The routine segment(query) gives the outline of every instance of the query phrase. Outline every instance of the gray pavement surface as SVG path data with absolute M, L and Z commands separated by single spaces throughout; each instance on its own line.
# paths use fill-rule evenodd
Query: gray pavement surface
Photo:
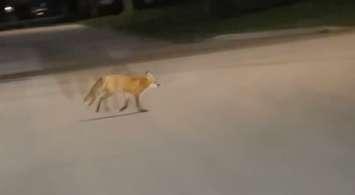
M 4 31 L 0 31 L 0 80 L 3 80 L 55 73 L 88 68 L 107 66 L 152 60 L 172 58 L 233 49 L 238 49 L 288 41 L 310 38 L 314 36 L 328 36 L 337 33 L 345 33 L 352 30 L 351 28 L 322 26 L 313 28 L 300 28 L 250 33 L 230 34 L 222 35 L 202 40 L 191 42 L 175 43 L 161 40 L 139 37 L 125 33 L 112 31 L 108 29 L 96 29 L 77 24 L 66 24 L 54 26 L 23 29 Z
M 179 195 L 183 194 L 206 195 L 248 194 L 253 195 L 353 195 L 355 191 L 355 37 L 354 32 L 323 38 L 317 38 L 278 44 L 142 63 L 134 63 L 123 66 L 101 68 L 28 78 L 24 80 L 0 83 L 0 195 L 40 195 L 44 194 L 107 195 L 121 194 L 130 195 Z M 105 112 L 97 114 L 82 103 L 82 98 L 99 75 L 118 72 L 143 72 L 149 70 L 156 74 L 163 86 L 147 93 L 142 103 L 151 111 L 137 114 L 132 106 L 125 114 L 116 112 L 121 103 L 119 95 L 104 105 Z M 54 47 L 45 52 L 55 58 L 56 54 L 70 56 L 70 53 Z M 98 57 L 109 55 L 98 52 Z
M 34 71 L 67 67 L 88 66 L 86 67 L 97 66 L 106 66 L 111 65 L 124 58 L 128 58 L 138 53 L 168 45 L 166 42 L 139 37 L 107 30 L 98 30 L 75 24 L 69 25 L 62 25 L 46 27 L 42 27 L 5 31 L 0 31 L 0 73 L 3 75 L 29 71 Z

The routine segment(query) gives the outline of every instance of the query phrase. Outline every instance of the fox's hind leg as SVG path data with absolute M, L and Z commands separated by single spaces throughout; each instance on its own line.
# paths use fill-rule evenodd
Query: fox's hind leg
M 98 103 L 96 110 L 96 112 L 99 112 L 100 110 L 101 105 L 102 101 L 106 99 L 112 95 L 111 93 L 105 92 L 104 95 L 101 96 Z
M 128 97 L 124 94 L 123 93 L 124 101 L 124 106 L 121 108 L 120 108 L 119 112 L 121 112 L 125 110 L 128 106 L 129 102 L 129 98 L 126 98 Z
M 90 106 L 94 103 L 96 99 L 96 95 L 92 95 L 94 96 L 90 97 L 90 100 L 88 104 Z
M 84 98 L 84 103 L 85 103 L 89 106 L 90 106 L 95 102 L 96 98 L 96 94 L 91 92 Z

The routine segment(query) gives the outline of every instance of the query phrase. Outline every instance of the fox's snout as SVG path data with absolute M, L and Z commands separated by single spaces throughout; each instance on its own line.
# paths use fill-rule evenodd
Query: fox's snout
M 153 88 L 159 88 L 160 87 L 160 83 L 157 83 L 153 82 L 155 83 L 151 83 L 150 87 Z

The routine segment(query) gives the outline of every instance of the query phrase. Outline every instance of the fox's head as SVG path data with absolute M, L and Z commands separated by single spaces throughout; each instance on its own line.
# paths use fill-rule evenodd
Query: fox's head
M 160 82 L 159 84 L 156 79 L 151 72 L 147 71 L 145 74 L 146 78 L 150 81 L 150 87 L 154 88 L 158 88 L 160 86 Z

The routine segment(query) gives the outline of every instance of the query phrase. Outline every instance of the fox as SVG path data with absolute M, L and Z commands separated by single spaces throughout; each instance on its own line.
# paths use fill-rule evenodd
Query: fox
M 84 103 L 87 103 L 90 107 L 94 103 L 96 99 L 98 99 L 98 103 L 95 111 L 99 113 L 102 102 L 110 97 L 117 92 L 122 93 L 124 98 L 124 105 L 119 109 L 119 113 L 125 110 L 128 106 L 130 100 L 127 94 L 129 94 L 133 96 L 135 100 L 136 106 L 139 112 L 147 112 L 148 110 L 142 107 L 140 100 L 143 93 L 147 91 L 147 89 L 152 88 L 156 88 L 160 87 L 160 83 L 158 83 L 156 79 L 151 72 L 148 71 L 143 74 L 138 75 L 118 74 L 113 74 L 100 77 L 95 83 L 92 87 L 89 92 L 84 99 Z

